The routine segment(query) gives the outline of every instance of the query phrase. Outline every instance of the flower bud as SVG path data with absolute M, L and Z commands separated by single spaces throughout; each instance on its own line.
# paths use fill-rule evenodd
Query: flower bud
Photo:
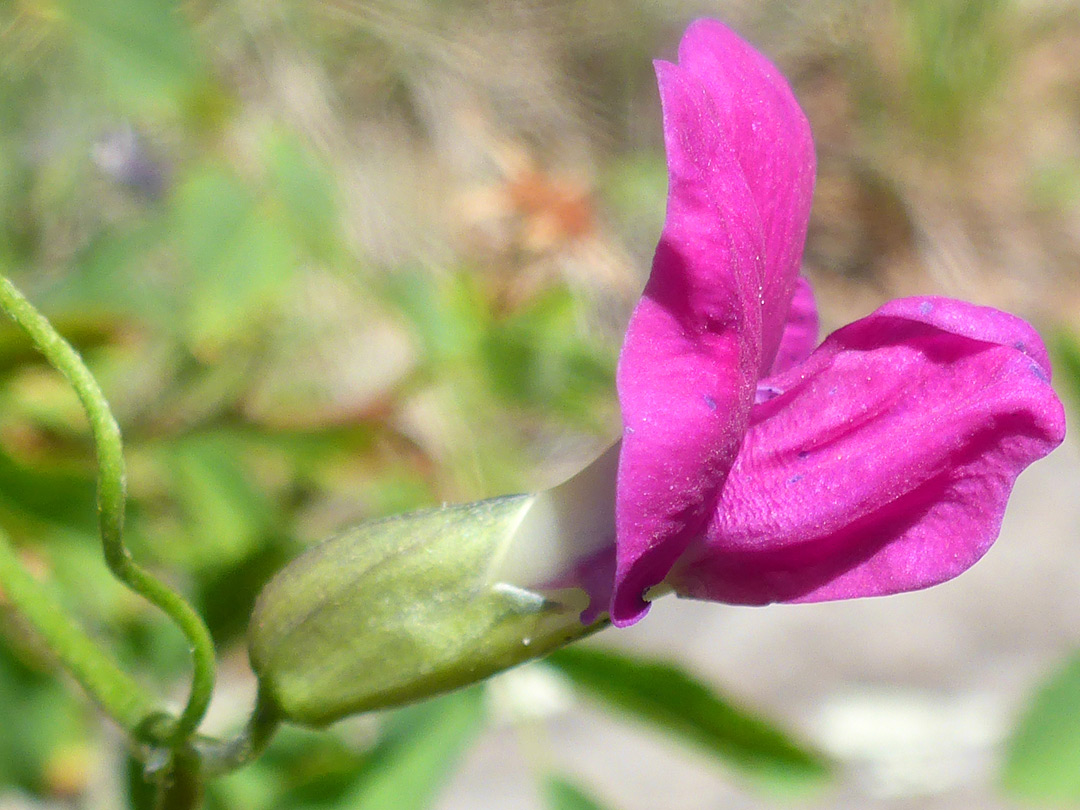
M 250 629 L 249 653 L 262 690 L 283 719 L 306 725 L 324 725 L 352 713 L 404 704 L 461 686 L 545 653 L 607 625 L 590 606 L 590 574 L 581 570 L 596 558 L 612 557 L 615 450 L 565 484 L 538 495 L 518 495 L 400 515 L 363 524 L 309 550 L 287 566 L 266 587 L 257 601 Z

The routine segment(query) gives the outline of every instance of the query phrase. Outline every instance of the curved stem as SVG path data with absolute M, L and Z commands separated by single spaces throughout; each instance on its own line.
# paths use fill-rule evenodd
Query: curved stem
M 198 738 L 195 742 L 195 748 L 202 760 L 204 773 L 209 776 L 217 776 L 236 770 L 259 756 L 270 742 L 281 723 L 280 715 L 260 690 L 252 714 L 243 730 L 233 739 L 224 741 L 208 738 Z
M 0 531 L 0 591 L 39 634 L 66 669 L 98 705 L 123 728 L 134 736 L 147 718 L 155 712 L 154 699 L 109 657 L 72 616 L 68 615 L 55 597 L 26 570 L 4 535 Z
M 165 612 L 179 627 L 190 643 L 193 657 L 193 677 L 188 703 L 170 733 L 172 740 L 183 740 L 194 732 L 208 707 L 215 677 L 215 650 L 207 626 L 186 600 L 133 561 L 122 538 L 126 492 L 126 474 L 119 428 L 97 383 L 74 348 L 56 332 L 49 321 L 4 277 L 0 275 L 0 305 L 14 321 L 28 333 L 39 350 L 75 389 L 89 420 L 96 448 L 98 468 L 98 505 L 100 529 L 106 563 L 119 580 Z

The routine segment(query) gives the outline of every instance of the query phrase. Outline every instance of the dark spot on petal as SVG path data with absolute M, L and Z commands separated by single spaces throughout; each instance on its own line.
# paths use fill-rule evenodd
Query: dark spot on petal
M 920 304 L 919 309 L 920 314 L 925 316 L 930 314 L 933 310 L 933 305 L 930 301 L 925 301 Z
M 798 457 L 800 459 L 804 459 L 806 458 L 810 455 L 810 451 L 804 450 L 800 451 L 799 450 Z
M 760 384 L 757 387 L 755 397 L 755 404 L 759 404 L 766 402 L 783 393 L 783 390 L 772 385 Z
M 787 480 L 788 485 L 796 483 L 800 481 L 804 478 L 804 474 L 800 473 L 795 475 L 794 475 Z
M 1013 343 L 1013 348 L 1023 353 L 1027 354 L 1027 348 L 1026 344 L 1022 341 L 1017 341 Z
M 709 409 L 714 411 L 717 410 L 717 404 L 715 400 L 708 396 L 704 396 L 704 403 Z
M 1044 369 L 1037 364 L 1032 363 L 1030 369 L 1037 378 L 1044 383 L 1050 383 L 1049 377 Z

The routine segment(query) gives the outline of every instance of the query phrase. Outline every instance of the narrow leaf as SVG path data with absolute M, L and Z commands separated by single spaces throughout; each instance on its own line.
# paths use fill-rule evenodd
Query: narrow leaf
M 709 753 L 746 775 L 763 780 L 770 786 L 797 788 L 821 781 L 830 773 L 825 758 L 760 717 L 735 706 L 711 688 L 674 664 L 585 647 L 558 650 L 547 659 L 585 693 L 619 711 L 658 728 Z

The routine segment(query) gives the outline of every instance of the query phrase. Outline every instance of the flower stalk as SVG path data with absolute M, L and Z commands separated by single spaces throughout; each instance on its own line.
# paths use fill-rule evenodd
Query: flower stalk
M 126 496 L 126 475 L 120 431 L 100 387 L 76 351 L 6 277 L 0 276 L 0 306 L 30 337 L 47 360 L 73 387 L 88 417 L 97 454 L 99 526 L 106 564 L 116 578 L 164 612 L 175 622 L 190 644 L 193 661 L 192 685 L 187 703 L 180 716 L 166 733 L 171 742 L 186 740 L 195 731 L 206 712 L 214 685 L 216 662 L 214 645 L 208 629 L 193 607 L 180 595 L 135 563 L 123 542 L 123 531 Z M 96 668 L 94 677 L 114 681 L 109 687 L 95 679 L 94 689 L 110 692 L 121 690 L 121 683 L 108 668 Z M 125 707 L 125 721 L 114 715 L 114 719 L 128 727 Z M 14 600 L 21 609 L 25 606 Z

